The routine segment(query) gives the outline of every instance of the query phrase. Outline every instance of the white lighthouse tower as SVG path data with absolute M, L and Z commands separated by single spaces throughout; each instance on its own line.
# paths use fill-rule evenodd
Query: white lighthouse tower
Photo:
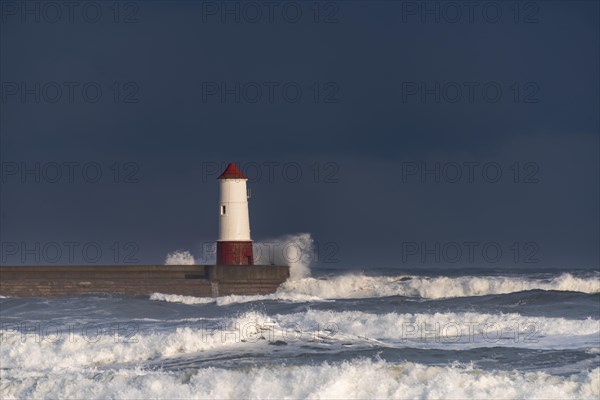
M 254 265 L 252 245 L 250 234 L 248 203 L 248 196 L 246 184 L 247 178 L 234 163 L 230 163 L 225 170 L 218 178 L 220 182 L 219 221 L 219 234 L 217 242 L 217 265 Z

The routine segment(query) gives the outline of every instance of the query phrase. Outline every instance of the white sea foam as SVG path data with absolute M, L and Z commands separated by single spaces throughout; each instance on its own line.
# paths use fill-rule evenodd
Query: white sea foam
M 552 279 L 541 279 L 509 277 L 480 276 L 451 278 L 447 277 L 368 276 L 360 274 L 350 274 L 320 279 L 309 277 L 286 281 L 274 294 L 250 296 L 226 296 L 215 299 L 163 294 L 154 294 L 150 299 L 172 302 L 179 302 L 187 304 L 200 304 L 215 303 L 219 305 L 257 301 L 274 300 L 292 302 L 312 302 L 339 299 L 364 298 L 395 296 L 405 296 L 435 299 L 503 294 L 537 289 L 546 290 L 579 292 L 592 294 L 600 292 L 600 280 L 596 278 L 578 278 L 568 273 L 564 273 Z
M 344 298 L 360 298 L 392 296 L 396 295 L 422 297 L 431 299 L 501 294 L 538 289 L 544 290 L 571 291 L 587 293 L 600 293 L 600 280 L 596 278 L 577 278 L 567 272 L 550 280 L 515 277 L 474 276 L 448 277 L 428 277 L 414 276 L 410 277 L 396 276 L 368 276 L 356 274 L 343 275 L 325 279 L 306 278 L 295 281 L 289 281 L 284 284 L 282 291 L 300 293 L 329 299 Z
M 189 304 L 207 304 L 216 302 L 218 298 L 206 297 L 199 297 L 180 295 L 176 295 L 159 293 L 155 293 L 150 296 L 150 300 L 162 301 L 178 303 Z
M 331 299 L 365 298 L 395 296 L 405 296 L 435 299 L 502 294 L 538 289 L 542 290 L 569 291 L 588 293 L 600 293 L 600 281 L 599 277 L 580 278 L 568 273 L 564 273 L 552 279 L 492 276 L 429 277 L 423 276 L 369 276 L 362 274 L 348 274 L 325 278 L 310 277 L 310 266 L 314 253 L 314 240 L 309 233 L 287 235 L 254 243 L 255 264 L 278 264 L 290 266 L 290 279 L 283 284 L 274 295 L 262 296 L 224 296 L 215 301 L 207 299 L 156 293 L 150 299 L 191 304 L 205 304 L 214 302 L 220 305 L 266 300 L 275 300 L 295 302 L 317 301 Z M 194 258 L 188 251 L 178 251 L 168 254 L 166 264 L 194 264 Z
M 371 341 L 376 340 L 375 344 L 398 344 L 402 346 L 430 348 L 463 349 L 478 347 L 518 347 L 564 349 L 573 348 L 587 348 L 598 344 L 600 332 L 600 320 L 590 318 L 583 320 L 571 320 L 563 318 L 527 317 L 516 313 L 500 314 L 492 314 L 471 312 L 423 313 L 398 313 L 376 314 L 354 311 L 333 311 L 310 310 L 300 313 L 279 315 L 275 318 L 282 327 L 296 326 L 301 327 L 326 327 L 334 333 L 329 333 L 327 338 L 342 341 Z
M 342 312 L 310 310 L 300 313 L 277 315 L 271 317 L 259 312 L 248 312 L 235 317 L 212 320 L 189 321 L 188 326 L 151 331 L 133 332 L 134 325 L 129 325 L 128 330 L 119 332 L 121 336 L 116 337 L 114 331 L 108 330 L 98 332 L 95 326 L 86 329 L 62 327 L 62 335 L 56 334 L 56 324 L 36 330 L 31 326 L 23 333 L 5 324 L 1 332 L 0 360 L 3 368 L 15 368 L 39 371 L 47 371 L 109 365 L 116 363 L 136 363 L 204 352 L 268 351 L 264 346 L 281 340 L 288 343 L 287 349 L 293 354 L 300 347 L 310 342 L 312 346 L 321 346 L 322 350 L 339 348 L 341 344 L 405 347 L 461 349 L 495 346 L 564 349 L 597 347 L 600 324 L 599 320 L 567 320 L 563 318 L 526 317 L 517 314 L 441 313 L 401 314 L 397 313 L 373 314 L 355 311 Z M 515 335 L 515 326 L 520 331 Z
M 1 398 L 78 398 L 101 399 L 164 398 L 238 398 L 261 399 L 273 398 L 290 399 L 306 398 L 313 399 L 360 399 L 371 398 L 438 399 L 488 398 L 497 399 L 597 399 L 600 395 L 600 369 L 585 370 L 570 376 L 554 376 L 543 372 L 485 371 L 469 365 L 430 366 L 413 363 L 394 363 L 361 359 L 354 359 L 347 362 L 297 366 L 258 367 L 228 370 L 219 368 L 204 368 L 178 372 L 148 371 L 141 369 L 113 369 L 106 371 L 87 369 L 65 374 L 54 372 L 43 374 L 21 373 L 1 370 L 3 382 L 0 391 Z
M 169 302 L 181 303 L 190 305 L 215 303 L 217 305 L 222 306 L 239 303 L 244 303 L 256 301 L 264 301 L 271 300 L 283 302 L 307 302 L 328 301 L 315 296 L 291 293 L 277 293 L 266 295 L 231 295 L 214 298 L 208 297 L 199 297 L 158 293 L 155 293 L 150 296 L 150 300 L 164 301 Z
M 3 368 L 19 368 L 37 370 L 51 370 L 76 368 L 86 366 L 95 366 L 145 361 L 157 358 L 165 358 L 202 351 L 235 349 L 240 346 L 250 347 L 252 343 L 241 341 L 241 333 L 231 335 L 227 334 L 228 330 L 237 327 L 246 327 L 245 336 L 254 337 L 257 327 L 271 325 L 271 318 L 260 313 L 250 312 L 238 317 L 224 320 L 222 325 L 215 329 L 201 322 L 169 331 L 135 331 L 135 325 L 129 324 L 115 336 L 114 330 L 98 330 L 98 326 L 69 327 L 54 324 L 35 326 L 30 326 L 25 330 L 18 330 L 5 323 L 0 331 L 0 361 Z M 58 325 L 60 330 L 60 335 L 56 334 Z

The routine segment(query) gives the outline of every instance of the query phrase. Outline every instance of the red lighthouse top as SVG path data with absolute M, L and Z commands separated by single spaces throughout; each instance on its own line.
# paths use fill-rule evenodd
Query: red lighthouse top
M 248 179 L 237 166 L 233 163 L 229 163 L 229 164 L 225 170 L 217 179 Z

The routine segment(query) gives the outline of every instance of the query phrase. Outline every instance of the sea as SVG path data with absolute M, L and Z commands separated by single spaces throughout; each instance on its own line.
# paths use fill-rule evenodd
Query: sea
M 0 298 L 0 399 L 388 399 L 600 399 L 600 271 L 594 269 L 526 267 L 514 268 L 470 267 L 466 268 L 414 267 L 346 269 L 292 265 L 293 275 L 275 294 L 205 298 L 158 293 L 140 298 L 106 294 L 59 298 Z

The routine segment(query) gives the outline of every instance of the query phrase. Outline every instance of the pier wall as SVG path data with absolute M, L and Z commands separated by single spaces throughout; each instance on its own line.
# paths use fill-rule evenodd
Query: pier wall
M 258 265 L 250 266 L 161 265 L 53 266 L 49 266 L 0 266 L 0 295 L 9 296 L 62 296 L 104 293 L 110 293 L 134 296 L 143 296 L 155 293 L 175 294 L 202 297 L 214 297 L 233 294 L 244 295 L 266 294 L 275 292 L 280 284 L 289 278 L 289 266 Z

